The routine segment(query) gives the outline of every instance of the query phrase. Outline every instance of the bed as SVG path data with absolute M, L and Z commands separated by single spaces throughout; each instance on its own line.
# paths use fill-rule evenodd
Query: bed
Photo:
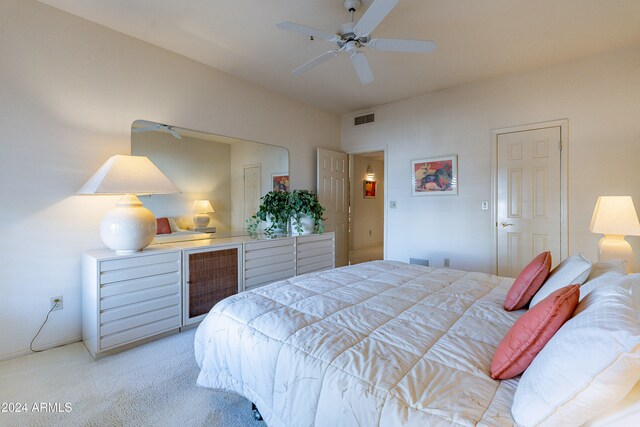
M 195 337 L 195 355 L 201 371 L 197 381 L 200 386 L 234 392 L 243 395 L 255 404 L 269 426 L 342 426 L 409 425 L 512 426 L 511 408 L 520 377 L 499 381 L 491 379 L 490 366 L 497 346 L 513 324 L 527 310 L 505 311 L 502 304 L 514 280 L 482 273 L 425 267 L 390 261 L 375 261 L 297 277 L 233 296 L 217 304 L 198 328 Z

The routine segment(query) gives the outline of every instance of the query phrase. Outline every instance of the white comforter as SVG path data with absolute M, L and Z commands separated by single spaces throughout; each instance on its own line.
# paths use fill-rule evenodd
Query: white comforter
M 495 349 L 512 324 L 524 311 L 506 312 L 501 306 L 513 280 L 485 274 L 410 265 L 398 262 L 376 261 L 368 263 L 300 276 L 228 298 L 215 306 L 200 326 L 195 337 L 195 355 L 201 370 L 198 380 L 200 386 L 237 392 L 255 403 L 269 426 L 360 426 L 513 425 L 510 409 L 518 379 L 498 382 L 490 378 L 490 365 Z

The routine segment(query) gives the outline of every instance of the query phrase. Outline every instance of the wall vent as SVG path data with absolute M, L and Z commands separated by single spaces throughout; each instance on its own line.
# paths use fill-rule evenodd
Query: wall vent
M 373 113 L 363 115 L 354 117 L 354 126 L 365 125 L 363 124 L 373 123 L 375 119 L 375 114 Z
M 425 266 L 429 266 L 430 265 L 430 261 L 427 259 L 414 258 L 410 258 L 410 264 L 421 265 Z

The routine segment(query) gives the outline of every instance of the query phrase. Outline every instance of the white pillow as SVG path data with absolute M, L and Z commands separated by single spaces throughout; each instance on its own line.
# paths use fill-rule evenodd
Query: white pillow
M 618 273 L 623 275 L 627 274 L 626 261 L 619 259 L 612 259 L 614 260 L 601 261 L 593 264 L 589 275 L 587 281 L 595 279 L 604 274 L 613 272 Z
M 617 282 L 619 278 L 627 275 L 626 262 L 623 260 L 611 260 L 593 263 L 591 271 L 587 280 L 580 288 L 580 301 L 590 292 L 597 287 L 608 283 Z
M 572 319 L 565 323 L 539 353 L 521 377 L 513 400 L 512 415 L 517 424 L 525 426 L 540 425 L 580 425 L 611 407 L 624 398 L 640 378 L 640 314 L 627 287 L 615 283 L 597 287 L 579 304 Z
M 178 227 L 176 222 L 174 218 L 170 217 L 168 217 L 168 220 L 171 231 L 173 233 L 180 231 L 179 227 Z
M 574 284 L 580 285 L 585 282 L 588 277 L 591 270 L 591 262 L 581 254 L 568 257 L 564 260 L 552 270 L 542 286 L 534 296 L 530 303 L 529 308 L 531 308 L 555 291 L 566 286 Z

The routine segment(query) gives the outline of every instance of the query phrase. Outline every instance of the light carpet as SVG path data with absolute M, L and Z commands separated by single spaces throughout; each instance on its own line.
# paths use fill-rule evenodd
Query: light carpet
M 266 427 L 264 422 L 254 420 L 249 401 L 238 395 L 197 387 L 196 381 L 199 370 L 195 361 L 193 347 L 195 328 L 94 362 L 81 342 L 0 363 L 0 410 L 15 409 L 15 404 L 26 404 L 27 412 L 0 412 L 0 426 L 231 426 L 247 426 Z M 41 403 L 47 404 L 47 412 L 34 411 L 34 403 L 39 408 Z

